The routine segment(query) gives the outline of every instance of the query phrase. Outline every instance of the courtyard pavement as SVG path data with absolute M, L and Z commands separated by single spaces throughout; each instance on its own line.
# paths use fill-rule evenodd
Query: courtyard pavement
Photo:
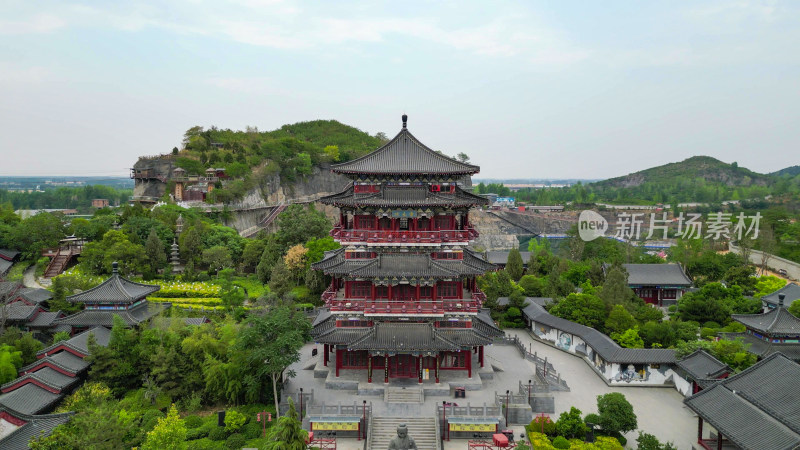
M 583 415 L 596 412 L 596 397 L 609 392 L 622 392 L 634 407 L 640 429 L 655 435 L 662 441 L 672 441 L 680 450 L 691 449 L 696 431 L 696 417 L 682 402 L 683 396 L 671 387 L 639 387 L 609 386 L 580 358 L 536 341 L 524 330 L 506 330 L 509 336 L 517 335 L 526 345 L 530 345 L 539 356 L 547 358 L 570 387 L 571 392 L 554 392 L 555 412 L 551 417 L 556 421 L 561 412 L 570 410 L 571 405 L 579 408 Z M 301 360 L 289 368 L 297 374 L 287 382 L 287 393 L 297 392 L 301 386 L 305 392 L 314 389 L 314 404 L 361 404 L 364 399 L 373 406 L 373 415 L 402 417 L 417 416 L 436 416 L 436 408 L 443 400 L 454 401 L 463 407 L 468 403 L 473 406 L 494 405 L 494 392 L 503 393 L 508 389 L 516 391 L 519 381 L 525 382 L 533 377 L 534 364 L 524 359 L 514 345 L 492 345 L 485 348 L 485 370 L 495 366 L 494 379 L 485 380 L 481 390 L 467 390 L 466 399 L 454 399 L 449 396 L 426 395 L 423 404 L 386 404 L 380 395 L 357 395 L 356 391 L 325 389 L 325 378 L 314 378 L 313 368 L 322 357 L 322 345 L 318 346 L 318 356 L 311 356 L 315 344 L 309 343 L 301 351 Z M 339 438 L 336 447 L 345 450 L 363 449 L 363 443 L 356 440 Z M 445 443 L 444 450 L 467 449 L 467 440 L 455 440 Z M 638 432 L 627 433 L 628 448 L 635 448 Z M 390 385 L 418 385 L 408 380 L 391 380 Z M 514 428 L 517 438 L 524 430 L 520 425 Z M 385 386 L 381 380 L 372 379 L 375 387 Z M 476 369 L 473 373 L 473 382 L 479 380 Z M 424 386 L 435 386 L 431 380 L 425 382 Z M 476 358 L 473 362 L 473 367 L 478 367 Z M 333 370 L 333 362 L 328 365 Z M 355 376 L 348 373 L 348 378 Z

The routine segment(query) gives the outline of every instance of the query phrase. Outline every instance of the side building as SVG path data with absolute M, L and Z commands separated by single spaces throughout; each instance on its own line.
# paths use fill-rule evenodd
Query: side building
M 428 148 L 410 133 L 404 114 L 402 129 L 394 138 L 374 152 L 352 161 L 332 166 L 331 171 L 348 176 L 353 182 L 341 193 L 325 197 L 319 201 L 340 208 L 339 222 L 330 233 L 343 248 L 329 252 L 313 268 L 331 276 L 331 284 L 322 297 L 327 309 L 318 316 L 312 331 L 315 341 L 324 345 L 324 365 L 333 359 L 337 378 L 342 370 L 362 371 L 370 383 L 376 378 L 388 383 L 391 378 L 431 379 L 438 384 L 442 371 L 459 371 L 471 379 L 474 363 L 483 366 L 483 347 L 491 343 L 493 337 L 501 334 L 482 307 L 486 296 L 477 288 L 476 277 L 497 268 L 465 247 L 479 235 L 469 220 L 469 209 L 487 204 L 487 200 L 462 189 L 461 180 L 479 171 L 478 167 L 452 159 Z

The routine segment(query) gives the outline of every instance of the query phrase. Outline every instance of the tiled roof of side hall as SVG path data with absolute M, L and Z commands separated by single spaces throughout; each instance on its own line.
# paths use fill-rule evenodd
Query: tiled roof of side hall
M 38 305 L 27 305 L 21 302 L 15 302 L 6 306 L 5 311 L 6 319 L 12 321 L 29 321 L 40 308 Z
M 127 325 L 134 326 L 151 318 L 171 306 L 171 303 L 154 303 L 144 302 L 134 307 L 126 310 L 83 310 L 69 316 L 56 320 L 55 324 L 64 324 L 77 327 L 92 326 L 113 327 L 113 315 L 119 315 Z
M 21 297 L 29 302 L 34 303 L 41 303 L 50 300 L 52 297 L 52 293 L 46 289 L 36 288 L 24 288 L 15 293 L 15 297 Z
M 66 300 L 75 303 L 130 303 L 143 298 L 150 294 L 159 290 L 161 286 L 155 285 L 150 285 L 134 282 L 126 279 L 115 272 L 109 278 L 99 285 L 83 292 L 67 297 Z
M 10 269 L 13 266 L 14 262 L 5 260 L 4 259 L 0 259 L 0 276 L 5 275 Z
M 410 133 L 404 124 L 402 130 L 391 140 L 376 150 L 366 155 L 351 161 L 330 166 L 332 171 L 338 173 L 357 174 L 361 173 L 366 174 L 474 174 L 479 172 L 480 168 L 471 164 L 463 163 L 439 153 L 424 145 Z
M 29 373 L 8 382 L 0 386 L 0 390 L 5 390 L 8 388 L 26 381 L 35 381 L 56 390 L 60 392 L 74 385 L 81 380 L 79 377 L 71 377 L 55 370 L 49 367 L 45 367 L 35 372 Z
M 523 309 L 523 314 L 531 320 L 549 327 L 564 331 L 580 337 L 607 362 L 612 363 L 644 364 L 669 363 L 677 362 L 674 349 L 644 349 L 622 348 L 609 337 L 593 328 L 551 315 L 542 306 L 535 302 L 531 303 Z
M 721 337 L 728 340 L 734 340 L 741 339 L 747 347 L 747 351 L 760 357 L 766 357 L 772 354 L 780 352 L 792 360 L 800 362 L 800 343 L 774 343 L 757 337 L 747 333 L 720 333 Z
M 354 194 L 352 184 L 346 190 L 340 193 L 327 196 L 320 199 L 322 203 L 331 204 L 337 206 L 374 207 L 394 207 L 398 206 L 425 207 L 443 206 L 454 207 L 468 207 L 488 204 L 488 199 L 475 195 L 457 188 L 455 193 L 447 193 L 431 192 L 427 185 L 395 186 L 389 185 L 381 187 L 380 192 L 365 194 Z
M 14 281 L 0 281 L 0 296 L 13 295 L 14 292 L 21 288 L 22 288 L 22 284 L 18 282 Z
M 746 327 L 771 336 L 800 336 L 800 318 L 794 316 L 785 308 L 778 307 L 761 314 L 735 314 L 731 315 L 732 319 L 742 323 Z
M 24 414 L 13 409 L 0 405 L 0 411 L 26 423 L 0 438 L 0 448 L 7 450 L 28 450 L 31 437 L 48 436 L 54 428 L 69 421 L 74 412 L 54 414 L 36 415 Z
M 628 272 L 628 285 L 633 286 L 646 286 L 650 285 L 665 286 L 691 286 L 693 281 L 685 274 L 682 268 L 679 264 L 671 263 L 666 264 L 622 264 L 623 268 Z
M 696 351 L 677 362 L 677 366 L 686 371 L 693 379 L 698 380 L 712 378 L 716 378 L 727 373 L 732 373 L 733 371 L 729 366 L 723 363 L 705 351 L 701 349 Z
M 795 449 L 800 445 L 800 403 L 800 391 L 796 380 L 800 378 L 800 365 L 790 360 L 780 353 L 776 353 L 740 373 L 718 382 L 684 400 L 686 405 L 738 447 L 745 450 L 756 450 L 767 449 L 784 450 Z
M 89 355 L 88 341 L 89 335 L 93 335 L 97 344 L 101 346 L 107 346 L 110 340 L 111 333 L 110 329 L 100 326 L 98 326 L 84 331 L 67 340 L 56 343 L 37 352 L 37 355 L 47 355 L 59 347 L 64 346 L 71 348 L 82 354 Z
M 63 314 L 61 311 L 50 312 L 48 311 L 44 311 L 35 316 L 32 320 L 27 323 L 26 326 L 34 328 L 48 328 L 52 326 L 53 322 Z
M 772 306 L 776 306 L 780 303 L 779 295 L 783 294 L 785 295 L 784 306 L 788 308 L 793 302 L 800 298 L 800 286 L 795 283 L 789 283 L 782 288 L 770 294 L 761 297 L 762 301 Z
M 371 350 L 400 352 L 421 351 L 456 351 L 461 349 L 462 345 L 446 338 L 430 323 L 400 323 L 378 322 L 365 334 L 358 340 L 348 343 L 348 350 Z
M 20 253 L 21 252 L 13 250 L 7 249 L 0 249 L 0 259 L 10 261 L 17 257 Z
M 62 351 L 39 359 L 34 362 L 26 366 L 22 367 L 19 371 L 20 374 L 24 374 L 38 368 L 46 367 L 48 364 L 61 369 L 67 372 L 75 374 L 79 373 L 88 368 L 89 364 L 81 358 L 69 352 Z
M 346 259 L 343 248 L 326 253 L 324 259 L 312 265 L 314 269 L 323 270 L 326 274 L 345 275 L 356 277 L 401 277 L 410 278 L 414 277 L 447 278 L 453 278 L 465 275 L 480 275 L 497 267 L 485 261 L 470 251 L 465 249 L 461 260 L 432 259 L 429 253 L 382 253 L 372 259 Z
M 35 414 L 49 410 L 57 402 L 63 397 L 63 394 L 58 394 L 50 392 L 34 384 L 27 384 L 15 390 L 1 395 L 0 396 L 0 404 L 7 407 L 25 414 Z

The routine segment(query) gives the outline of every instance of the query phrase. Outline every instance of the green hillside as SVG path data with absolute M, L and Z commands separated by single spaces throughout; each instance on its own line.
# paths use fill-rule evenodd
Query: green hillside
M 790 178 L 795 176 L 800 175 L 800 165 L 796 165 L 794 166 L 788 167 L 772 173 L 770 173 L 771 176 L 786 177 Z
M 261 131 L 250 127 L 246 130 L 219 129 L 215 127 L 207 129 L 197 126 L 188 130 L 184 135 L 183 149 L 172 151 L 177 155 L 176 164 L 191 174 L 203 174 L 207 167 L 223 168 L 234 180 L 214 190 L 211 202 L 227 202 L 240 198 L 257 183 L 279 173 L 282 180 L 292 182 L 305 175 L 311 174 L 314 167 L 326 163 L 342 162 L 359 157 L 377 148 L 386 140 L 382 133 L 372 136 L 358 129 L 333 120 L 317 120 L 287 125 L 272 131 Z

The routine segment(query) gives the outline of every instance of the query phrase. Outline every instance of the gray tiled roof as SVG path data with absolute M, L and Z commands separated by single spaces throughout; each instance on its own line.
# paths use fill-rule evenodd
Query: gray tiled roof
M 27 305 L 21 302 L 15 302 L 6 306 L 5 315 L 6 313 L 6 319 L 10 321 L 27 321 L 41 308 L 36 305 Z
M 339 344 L 347 344 L 359 340 L 372 330 L 371 328 L 365 327 L 335 327 L 335 323 L 333 323 L 334 326 L 326 330 L 320 332 L 314 336 L 314 340 L 316 343 Z
M 122 277 L 117 273 L 115 273 L 109 278 L 99 285 L 81 293 L 67 297 L 67 301 L 75 303 L 130 303 L 143 298 L 150 294 L 159 290 L 161 286 L 151 285 L 133 282 Z
M 32 363 L 27 366 L 23 367 L 19 370 L 20 375 L 32 371 L 38 367 L 42 368 L 44 364 L 48 363 L 67 372 L 76 374 L 81 372 L 87 368 L 89 364 L 81 358 L 69 352 L 62 351 L 52 355 L 41 358 Z
M 5 275 L 10 269 L 13 265 L 15 263 L 11 261 L 7 261 L 3 259 L 0 259 L 0 275 Z
M 772 336 L 800 336 L 800 319 L 791 314 L 784 308 L 775 308 L 765 313 L 759 314 L 732 314 L 732 319 L 738 321 L 750 329 Z
M 7 249 L 0 249 L 0 259 L 6 260 L 10 261 L 17 257 L 20 253 L 21 252 L 13 250 Z
M 496 337 L 503 336 L 505 333 L 496 326 L 490 315 L 490 310 L 487 308 L 482 308 L 477 315 L 473 317 L 472 323 L 472 327 L 480 333 L 488 337 Z
M 0 395 L 0 404 L 7 407 L 25 414 L 35 414 L 48 410 L 63 397 L 63 395 L 52 393 L 38 386 L 31 384 L 28 384 L 8 393 Z
M 800 344 L 796 343 L 774 343 L 767 341 L 746 333 L 720 333 L 721 337 L 728 340 L 742 339 L 743 343 L 747 346 L 747 351 L 760 357 L 765 357 L 774 353 L 780 352 L 792 360 L 800 362 Z
M 22 284 L 18 282 L 14 281 L 0 281 L 0 296 L 11 295 L 17 290 L 21 288 Z
M 185 318 L 183 322 L 187 325 L 202 325 L 209 322 L 209 320 L 207 317 L 203 316 L 204 317 L 194 318 Z
M 701 349 L 696 351 L 677 362 L 677 366 L 684 370 L 695 380 L 701 380 L 711 378 L 717 378 L 727 373 L 733 373 L 732 369 L 727 365 L 723 363 L 705 351 Z
M 90 354 L 88 346 L 88 339 L 90 334 L 94 336 L 96 343 L 101 346 L 107 346 L 110 340 L 111 333 L 110 329 L 100 326 L 98 326 L 84 331 L 67 340 L 56 343 L 39 351 L 36 355 L 48 355 L 52 350 L 62 346 L 66 346 L 75 350 L 79 353 L 87 355 Z
M 64 324 L 76 327 L 94 326 L 113 327 L 113 315 L 119 315 L 128 326 L 134 326 L 151 318 L 166 309 L 171 307 L 171 303 L 151 303 L 145 302 L 127 310 L 84 310 L 66 317 L 56 320 L 55 324 Z
M 37 288 L 23 288 L 18 291 L 15 295 L 17 297 L 21 297 L 31 303 L 41 303 L 49 300 L 52 298 L 52 294 L 49 290 L 45 289 Z
M 740 448 L 747 450 L 760 450 L 764 449 L 785 450 L 794 449 L 800 445 L 800 389 L 797 385 L 797 381 L 800 377 L 800 365 L 779 354 L 774 354 L 738 374 L 719 382 L 684 400 L 686 405 Z
M 344 247 L 335 251 L 327 252 L 323 260 L 311 266 L 315 269 L 322 270 L 327 274 L 344 275 L 369 278 L 374 277 L 411 278 L 415 277 L 454 278 L 465 275 L 480 275 L 497 267 L 483 260 L 472 252 L 465 249 L 463 260 L 436 260 L 430 257 L 430 253 L 382 253 L 373 259 L 363 260 L 345 259 Z
M 33 319 L 26 324 L 28 327 L 37 328 L 48 328 L 52 326 L 53 322 L 63 314 L 61 311 L 52 312 L 44 311 L 35 316 Z
M 607 362 L 614 363 L 638 364 L 675 363 L 677 360 L 674 349 L 644 349 L 622 348 L 608 336 L 592 328 L 564 319 L 551 315 L 540 305 L 534 302 L 523 309 L 523 313 L 528 319 L 544 325 L 576 335 L 582 339 Z
M 0 389 L 4 390 L 21 382 L 28 380 L 37 381 L 60 392 L 74 385 L 81 380 L 77 377 L 72 377 L 59 372 L 49 367 L 45 367 L 35 372 L 29 373 L 22 376 L 0 386 Z
M 331 170 L 336 173 L 363 174 L 473 174 L 479 172 L 479 167 L 454 160 L 427 147 L 414 137 L 407 128 L 403 128 L 393 139 L 378 149 L 364 156 L 348 162 L 332 165 Z
M 419 351 L 442 351 L 446 350 L 455 351 L 463 347 L 459 344 L 451 341 L 438 332 L 431 323 L 400 323 L 378 322 L 364 336 L 357 340 L 348 344 L 348 350 L 370 350 L 399 352 L 399 353 Z
M 28 450 L 30 438 L 50 435 L 54 428 L 69 421 L 74 412 L 43 415 L 31 415 L 22 413 L 6 407 L 0 406 L 0 412 L 4 412 L 10 415 L 26 422 L 26 423 L 0 439 L 0 448 L 7 450 Z
M 622 265 L 628 273 L 628 286 L 646 286 L 650 285 L 665 286 L 691 286 L 692 282 L 684 272 L 679 264 L 669 263 L 671 264 L 624 264 Z
M 338 206 L 370 207 L 388 207 L 401 206 L 424 207 L 444 206 L 449 207 L 467 207 L 484 205 L 489 202 L 484 198 L 464 191 L 459 188 L 453 194 L 430 192 L 429 187 L 425 185 L 403 186 L 382 186 L 379 193 L 359 194 L 354 194 L 352 184 L 345 191 L 321 198 L 322 203 Z
M 785 293 L 784 306 L 788 308 L 795 300 L 800 299 L 800 287 L 795 283 L 788 283 L 787 285 L 775 292 L 761 297 L 762 301 L 774 307 L 779 304 L 779 300 L 778 296 Z

